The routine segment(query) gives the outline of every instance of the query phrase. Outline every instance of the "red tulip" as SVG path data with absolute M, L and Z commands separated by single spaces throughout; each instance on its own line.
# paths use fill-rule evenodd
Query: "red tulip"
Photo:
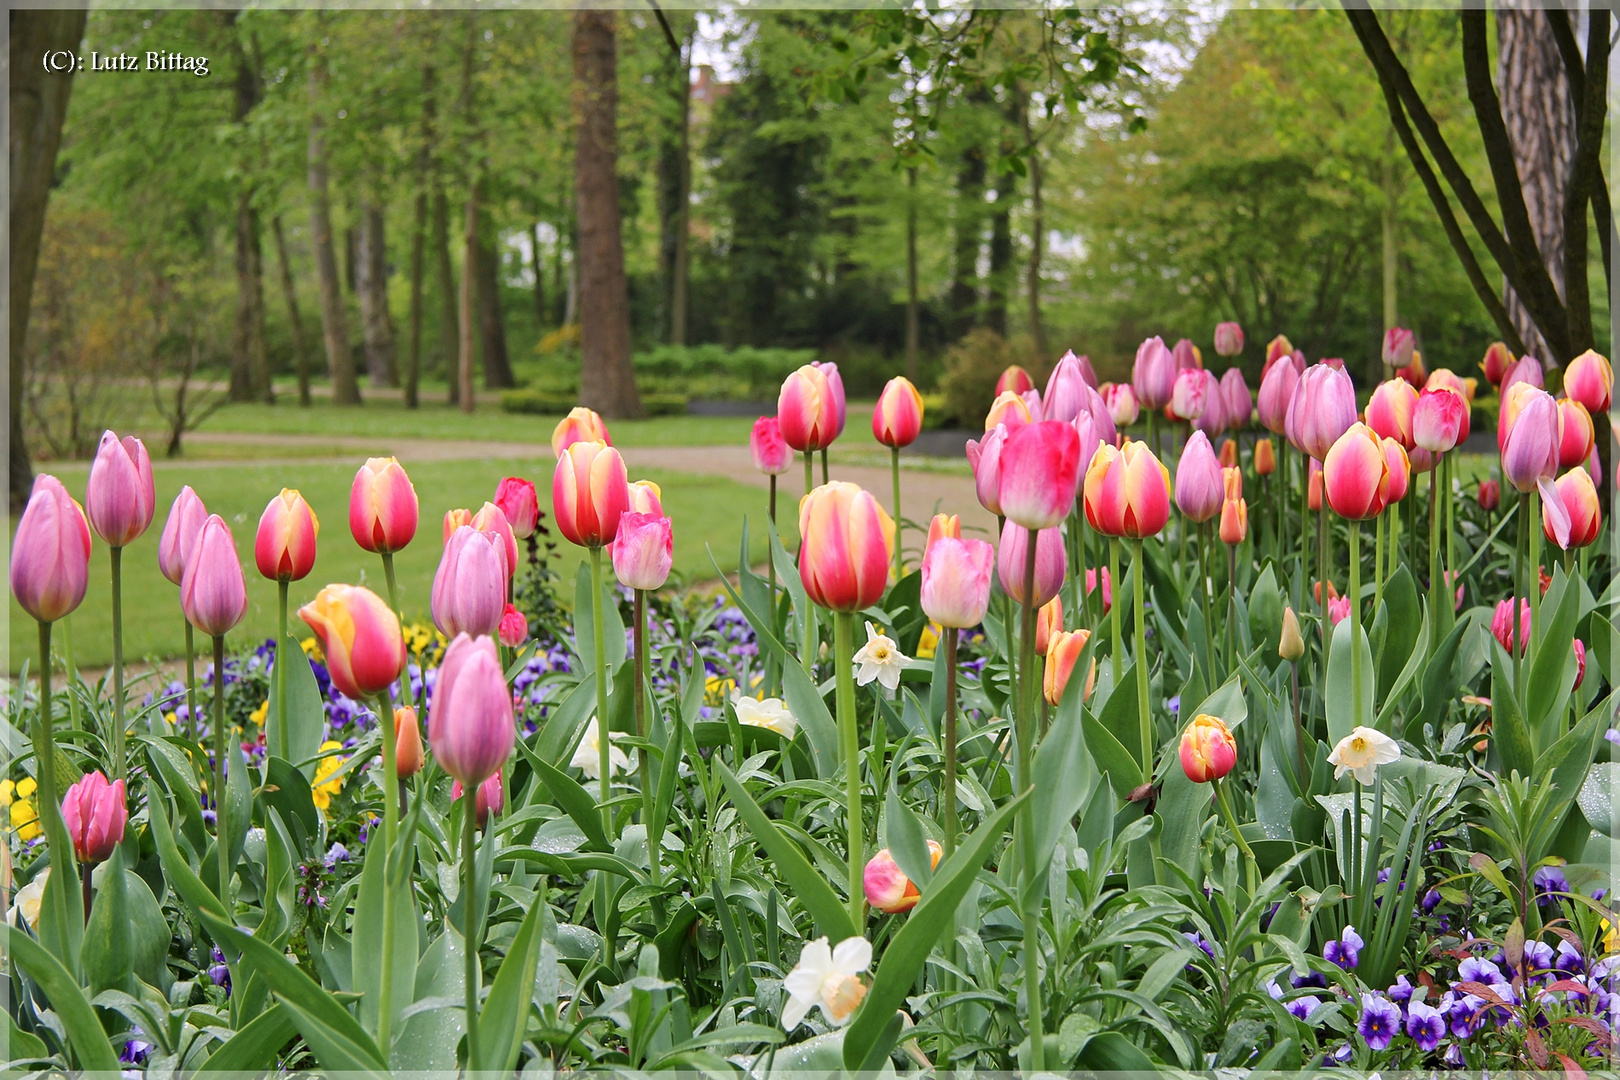
M 894 539 L 894 523 L 872 495 L 851 482 L 834 482 L 815 488 L 800 501 L 800 577 L 811 602 L 836 612 L 854 612 L 878 602 L 886 586 Z
M 434 625 L 448 638 L 464 632 L 473 635 L 492 635 L 497 631 L 504 611 L 508 574 L 505 549 L 499 536 L 479 531 L 469 526 L 460 526 L 445 546 L 433 583 L 430 599 L 430 609 Z
M 160 538 L 158 555 L 160 571 L 172 584 L 179 585 L 183 577 L 186 558 L 193 549 L 208 514 L 202 501 L 188 484 L 182 488 L 173 503 Z
M 1516 641 L 1514 623 L 1512 614 L 1514 602 L 1512 598 L 1501 601 L 1496 605 L 1491 625 L 1492 633 L 1505 650 L 1511 655 L 1515 652 L 1515 647 L 1522 654 L 1531 634 L 1531 611 L 1528 599 L 1519 597 L 1520 615 Z
M 959 528 L 955 536 L 947 535 L 934 536 L 931 528 L 930 538 L 925 549 L 921 571 L 921 607 L 928 618 L 946 628 L 967 629 L 978 625 L 983 619 L 989 602 L 994 549 L 989 542 L 975 539 L 961 540 Z
M 1229 357 L 1237 356 L 1242 352 L 1244 344 L 1244 336 L 1240 325 L 1235 322 L 1222 322 L 1217 325 L 1214 334 L 1215 349 L 1218 355 Z
M 610 548 L 614 571 L 619 582 L 627 588 L 645 591 L 655 591 L 664 585 L 672 568 L 673 556 L 672 526 L 669 517 L 630 511 L 621 517 L 617 535 Z
M 1168 521 L 1171 498 L 1168 472 L 1143 442 L 1128 442 L 1123 449 L 1102 446 L 1088 468 L 1084 482 L 1084 506 L 1088 523 L 1104 536 L 1141 538 L 1156 535 Z
M 1478 503 L 1482 509 L 1488 512 L 1496 511 L 1500 504 L 1500 486 L 1495 480 L 1483 480 L 1479 482 L 1477 497 Z
M 1079 472 L 1079 438 L 1074 426 L 1057 421 L 1043 421 L 1019 428 L 1008 437 L 1001 451 L 999 503 L 1006 518 L 1032 530 L 1052 528 L 1065 520 L 1073 508 Z
M 1583 642 L 1578 638 L 1573 640 L 1572 646 L 1577 662 L 1577 674 L 1571 689 L 1575 690 L 1579 688 L 1583 682 L 1586 669 L 1586 649 Z
M 608 430 L 601 416 L 592 409 L 577 405 L 555 427 L 551 440 L 551 446 L 555 456 L 561 458 L 570 446 L 578 442 L 600 442 L 608 446 L 612 445 Z
M 270 501 L 260 519 L 255 541 L 255 558 L 258 571 L 267 579 L 279 581 L 300 580 L 309 574 L 315 561 L 319 523 L 314 513 L 298 490 L 283 488 L 281 493 Z
M 993 393 L 998 397 L 1009 390 L 1016 395 L 1021 395 L 1034 388 L 1033 380 L 1025 369 L 1017 365 L 1011 365 L 999 376 Z
M 1153 337 L 1143 342 L 1137 352 L 1133 367 L 1132 384 L 1135 396 L 1143 408 L 1154 410 L 1162 408 L 1170 402 L 1178 369 L 1176 359 L 1160 337 Z
M 387 690 L 400 677 L 406 666 L 406 651 L 397 616 L 379 596 L 364 587 L 332 583 L 318 592 L 314 600 L 298 609 L 298 615 L 319 637 L 333 685 L 344 695 L 359 702 Z
M 809 452 L 830 446 L 840 429 L 839 404 L 834 398 L 826 372 L 816 365 L 805 364 L 789 375 L 782 385 L 778 402 L 778 418 L 781 434 L 788 446 L 798 451 Z
M 1413 416 L 1418 400 L 1418 395 L 1407 382 L 1396 379 L 1381 383 L 1374 391 L 1365 410 L 1366 424 L 1381 437 L 1396 440 L 1405 450 L 1414 446 Z
M 1570 468 L 1583 464 L 1592 453 L 1595 443 L 1595 432 L 1591 415 L 1581 403 L 1566 397 L 1557 401 L 1561 417 L 1561 436 L 1559 456 L 1559 468 Z
M 872 427 L 874 436 L 881 444 L 894 448 L 906 447 L 915 441 L 922 428 L 924 407 L 922 396 L 911 382 L 903 376 L 896 376 L 887 383 L 873 411 Z
M 371 458 L 358 470 L 351 489 L 349 523 L 354 540 L 364 550 L 384 554 L 400 551 L 415 537 L 419 518 L 419 506 L 416 493 L 406 473 L 395 458 Z
M 56 477 L 41 473 L 36 479 L 11 547 L 10 586 L 21 608 L 40 622 L 54 622 L 75 610 L 83 600 L 87 586 L 91 538 L 86 516 Z
M 1021 605 L 1029 601 L 1024 586 L 1030 532 L 1009 519 L 1004 526 L 997 556 L 997 574 L 1003 590 L 1017 603 Z M 1034 607 L 1043 607 L 1057 595 L 1066 577 L 1066 555 L 1061 529 L 1042 529 L 1037 533 Z
M 1229 774 L 1236 765 L 1237 749 L 1234 736 L 1221 719 L 1205 714 L 1198 714 L 1183 732 L 1179 748 L 1179 757 L 1186 776 L 1195 783 L 1207 783 L 1219 780 Z
M 1504 343 L 1498 341 L 1492 343 L 1487 349 L 1480 366 L 1488 382 L 1494 387 L 1499 387 L 1515 360 L 1511 352 Z
M 492 638 L 460 634 L 448 645 L 438 672 L 429 712 L 428 739 L 439 765 L 466 788 L 477 786 L 499 771 L 511 754 L 515 743 L 515 722 L 512 695 L 506 683 Z
M 1194 432 L 1185 445 L 1175 477 L 1174 489 L 1176 505 L 1187 518 L 1201 524 L 1208 521 L 1220 513 L 1223 496 L 1222 470 L 1207 438 L 1202 431 Z
M 756 420 L 751 433 L 750 448 L 754 466 L 759 471 L 768 475 L 780 475 L 787 472 L 792 464 L 793 452 L 782 437 L 780 425 L 777 417 L 762 417 Z
M 155 490 L 149 455 L 141 440 L 132 436 L 120 438 L 110 430 L 103 433 L 89 476 L 85 508 L 91 528 L 111 547 L 125 547 L 143 534 L 150 525 L 155 511 Z
M 624 463 L 618 451 L 601 442 L 574 443 L 559 457 L 553 479 L 554 514 L 560 532 L 573 544 L 598 549 L 611 541 L 617 530 L 620 516 L 629 508 L 630 496 Z
M 121 779 L 109 783 L 102 771 L 96 770 L 86 775 L 68 789 L 61 808 L 64 823 L 76 856 L 81 863 L 89 864 L 105 861 L 123 840 L 128 816 L 125 781 Z
M 528 480 L 516 477 L 506 477 L 499 482 L 493 504 L 501 510 L 515 539 L 527 539 L 533 535 L 538 525 L 539 512 L 537 491 L 534 484 Z
M 1299 449 L 1320 461 L 1343 434 L 1356 422 L 1357 412 L 1354 388 L 1348 376 L 1342 370 L 1320 363 L 1307 369 L 1301 378 L 1289 408 L 1288 422 L 1290 438 Z
M 1613 382 L 1612 367 L 1606 358 L 1592 350 L 1588 350 L 1568 363 L 1563 376 L 1563 392 L 1570 398 L 1581 403 L 1593 416 L 1608 412 L 1611 403 Z
M 1543 504 L 1543 519 L 1544 533 L 1549 540 L 1566 550 L 1587 546 L 1595 542 L 1601 530 L 1602 520 L 1601 505 L 1595 484 L 1584 468 L 1577 467 L 1561 475 L 1554 484 L 1557 499 L 1546 499 Z
M 181 604 L 186 617 L 196 629 L 209 636 L 222 636 L 237 625 L 246 614 L 247 602 L 245 579 L 231 531 L 220 515 L 211 515 L 205 522 L 193 551 L 188 559 L 181 585 Z

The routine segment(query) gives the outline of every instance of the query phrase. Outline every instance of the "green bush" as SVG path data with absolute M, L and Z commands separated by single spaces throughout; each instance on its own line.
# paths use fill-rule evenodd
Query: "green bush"
M 639 387 L 648 392 L 680 392 L 691 398 L 718 400 L 763 400 L 776 398 L 782 382 L 792 371 L 816 358 L 815 350 L 741 347 L 730 348 L 716 343 L 691 346 L 660 345 L 636 354 L 633 361 Z
M 511 413 L 563 417 L 579 403 L 577 393 L 561 393 L 529 387 L 503 391 L 500 400 L 501 410 Z M 645 416 L 685 415 L 689 398 L 682 394 L 643 392 L 640 397 Z
M 943 405 L 939 419 L 941 425 L 971 427 L 979 423 L 991 405 L 997 380 L 1007 367 L 1014 364 L 1022 365 L 1038 380 L 1042 374 L 1042 362 L 1022 339 L 1008 340 L 988 328 L 979 328 L 968 333 L 948 350 L 945 357 L 945 370 L 939 384 Z

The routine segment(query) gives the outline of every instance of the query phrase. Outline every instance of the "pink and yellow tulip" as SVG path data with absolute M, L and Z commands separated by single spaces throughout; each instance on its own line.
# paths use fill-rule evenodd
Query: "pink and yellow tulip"
M 314 600 L 299 609 L 298 614 L 319 639 L 334 686 L 347 697 L 362 702 L 386 690 L 405 671 L 406 651 L 397 616 L 379 596 L 362 586 L 331 584 L 320 590 Z

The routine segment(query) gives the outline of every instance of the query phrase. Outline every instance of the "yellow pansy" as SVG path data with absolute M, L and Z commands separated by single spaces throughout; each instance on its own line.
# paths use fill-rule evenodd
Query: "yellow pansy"
M 305 654 L 311 659 L 318 661 L 322 659 L 321 651 L 318 639 L 313 636 L 304 638 L 300 641 L 300 645 Z
M 14 797 L 15 786 L 14 782 L 9 779 L 0 781 L 0 806 L 10 806 Z
M 19 798 L 10 804 L 10 820 L 20 839 L 26 841 L 33 839 L 41 834 L 42 828 L 38 820 L 37 812 L 31 800 Z
M 318 765 L 312 786 L 312 799 L 316 807 L 324 811 L 328 808 L 331 797 L 341 792 L 343 784 L 343 777 L 332 777 L 343 765 L 348 758 L 335 755 L 322 758 Z M 341 749 L 341 743 L 334 741 L 326 741 L 320 747 L 320 753 L 325 754 L 329 751 Z
M 263 726 L 267 717 L 269 701 L 266 698 L 261 704 L 250 713 L 250 718 L 257 726 Z
M 712 705 L 721 705 L 728 699 L 736 689 L 735 679 L 715 675 L 711 675 L 706 678 L 705 689 L 705 695 L 706 703 Z
M 31 798 L 37 789 L 37 782 L 33 776 L 25 776 L 22 780 L 18 781 L 15 788 L 15 792 L 16 796 L 24 799 Z
M 937 623 L 931 622 L 926 625 L 921 633 L 916 650 L 916 657 L 922 659 L 930 659 L 934 657 L 940 638 L 940 628 Z

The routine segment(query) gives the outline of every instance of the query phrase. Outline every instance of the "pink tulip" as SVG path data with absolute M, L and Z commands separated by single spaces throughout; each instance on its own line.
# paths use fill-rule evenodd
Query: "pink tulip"
M 1436 463 L 1435 455 L 1430 452 L 1419 447 L 1414 447 L 1408 453 L 1408 458 L 1411 471 L 1413 475 L 1425 474 L 1433 470 Z
M 941 537 L 930 542 L 925 550 L 921 571 L 921 605 L 925 614 L 943 627 L 963 629 L 975 627 L 983 620 L 989 601 L 994 548 L 988 541 Z
M 475 788 L 500 770 L 510 756 L 515 743 L 515 723 L 512 695 L 506 683 L 492 638 L 458 634 L 446 649 L 439 669 L 430 706 L 428 729 L 429 744 L 440 766 L 465 788 Z
M 1613 378 L 1612 367 L 1606 358 L 1592 350 L 1588 350 L 1568 363 L 1563 376 L 1563 389 L 1566 396 L 1580 403 L 1594 416 L 1605 413 L 1609 410 L 1612 398 Z
M 765 475 L 780 475 L 788 471 L 793 462 L 793 452 L 782 437 L 780 424 L 777 418 L 762 416 L 755 421 L 750 438 L 750 449 L 754 467 Z
M 298 614 L 319 639 L 333 685 L 346 696 L 359 702 L 388 690 L 406 669 L 406 648 L 397 617 L 388 604 L 366 587 L 333 583 L 320 590 L 314 600 L 298 609 Z
M 128 816 L 125 781 L 121 779 L 110 783 L 102 771 L 96 770 L 86 775 L 68 789 L 61 808 L 64 823 L 76 856 L 81 863 L 90 864 L 105 861 L 123 840 Z
M 1457 445 L 1466 419 L 1467 407 L 1464 399 L 1450 389 L 1435 389 L 1432 383 L 1420 393 L 1413 409 L 1412 434 L 1414 444 L 1436 454 L 1446 453 Z
M 475 823 L 477 827 L 484 828 L 491 813 L 498 815 L 504 808 L 504 789 L 501 774 L 498 770 L 482 783 L 478 787 L 474 805 Z M 454 780 L 452 784 L 451 798 L 454 803 L 462 797 L 463 789 L 459 780 Z
M 1111 412 L 1101 394 L 1088 384 L 1082 387 L 1084 403 L 1080 412 L 1089 414 L 1098 437 L 1102 441 L 1114 444 L 1118 439 L 1117 427 Z M 1082 467 L 1087 459 L 1082 458 Z
M 576 442 L 600 442 L 608 446 L 612 445 L 608 430 L 601 416 L 592 409 L 582 406 L 576 406 L 555 427 L 551 440 L 551 445 L 554 455 L 559 458 Z
M 996 397 L 986 415 L 984 430 L 988 432 L 998 425 L 1006 425 L 1010 430 L 1030 423 L 1037 419 L 1032 413 L 1025 398 L 1010 391 L 1004 391 Z
M 1188 439 L 1179 462 L 1174 484 L 1175 502 L 1182 513 L 1191 520 L 1200 523 L 1208 522 L 1220 511 L 1224 492 L 1221 466 L 1208 439 L 1202 431 L 1197 431 Z
M 583 547 L 598 548 L 607 544 L 616 533 L 620 516 L 629 508 L 630 497 L 624 463 L 618 451 L 599 442 L 582 442 L 571 445 L 558 460 L 553 479 L 554 514 L 559 530 L 570 542 Z
M 1097 375 L 1088 355 L 1083 354 L 1078 357 L 1078 364 L 1082 377 L 1088 386 L 1095 390 L 1099 385 Z
M 470 522 L 471 527 L 478 531 L 497 538 L 503 548 L 506 561 L 506 572 L 509 580 L 515 573 L 518 560 L 516 539 L 512 528 L 503 511 L 494 503 L 486 502 L 472 518 Z
M 141 440 L 133 436 L 119 437 L 111 430 L 104 432 L 90 470 L 85 508 L 91 528 L 111 547 L 125 547 L 143 534 L 150 525 L 155 511 L 155 490 L 149 455 Z
M 1155 410 L 1162 408 L 1170 402 L 1178 369 L 1176 359 L 1160 337 L 1153 337 L 1143 342 L 1137 351 L 1132 374 L 1132 385 L 1136 398 L 1145 409 Z
M 1201 352 L 1195 344 L 1188 339 L 1183 338 L 1178 340 L 1172 350 L 1172 354 L 1176 360 L 1178 371 L 1203 368 Z
M 982 440 L 969 440 L 966 444 L 966 455 L 974 474 L 977 497 L 986 510 L 998 516 L 1002 515 L 1000 500 L 1001 468 L 1001 454 L 1010 430 L 1004 425 L 999 425 L 987 432 Z
M 186 617 L 196 629 L 208 636 L 222 636 L 237 625 L 246 614 L 247 602 L 245 579 L 230 528 L 217 513 L 205 521 L 194 550 L 188 559 L 181 585 L 181 604 Z
M 799 522 L 801 540 L 800 576 L 810 602 L 836 612 L 854 612 L 878 602 L 886 588 L 894 538 L 893 522 L 872 495 L 851 482 L 834 482 L 815 488 L 801 500 Z
M 1513 599 L 1502 600 L 1496 605 L 1491 625 L 1492 633 L 1505 650 L 1511 655 L 1516 651 L 1522 654 L 1529 640 L 1532 631 L 1531 620 L 1531 608 L 1527 598 L 1519 598 L 1520 612 L 1516 637 L 1513 616 Z
M 1558 499 L 1543 501 L 1543 532 L 1549 540 L 1565 550 L 1588 546 L 1596 541 L 1602 526 L 1601 504 L 1595 484 L 1584 468 L 1577 467 L 1561 475 L 1553 485 Z
M 1410 488 L 1411 464 L 1407 453 L 1400 443 L 1393 439 L 1385 438 L 1381 442 L 1389 477 L 1387 497 L 1387 505 L 1391 505 L 1404 499 Z
M 1007 439 L 1001 451 L 999 503 L 1007 519 L 1033 530 L 1051 529 L 1066 519 L 1073 507 L 1079 472 L 1079 438 L 1073 425 L 1056 421 L 1043 421 L 1017 429 Z
M 1415 339 L 1412 330 L 1399 327 L 1394 327 L 1387 330 L 1384 336 L 1382 352 L 1383 363 L 1392 368 L 1401 368 L 1411 363 L 1415 345 Z
M 921 898 L 920 890 L 897 866 L 889 849 L 881 850 L 868 861 L 863 872 L 863 890 L 868 903 L 876 910 L 889 914 L 903 913 L 914 907 Z M 937 869 L 943 850 L 940 844 L 930 839 L 926 841 L 933 868 Z
M 810 452 L 829 446 L 836 437 L 840 427 L 839 404 L 835 399 L 825 371 L 816 365 L 806 364 L 790 374 L 783 383 L 778 400 L 778 418 L 781 435 L 789 447 L 797 451 Z
M 1328 604 L 1328 612 L 1330 623 L 1334 628 L 1350 614 L 1351 600 L 1348 596 L 1338 597 L 1330 597 Z
M 840 373 L 836 363 L 828 361 L 813 361 L 812 366 L 820 371 L 825 378 L 836 420 L 833 436 L 835 440 L 845 429 L 847 417 L 847 408 L 845 392 Z
M 1168 521 L 1172 499 L 1168 472 L 1143 442 L 1130 441 L 1121 449 L 1101 446 L 1089 466 L 1084 478 L 1084 507 L 1088 523 L 1105 536 L 1137 539 L 1156 535 Z
M 1002 394 L 1009 391 L 1017 395 L 1021 395 L 1034 388 L 1033 380 L 1026 370 L 1018 365 L 1011 365 L 1002 372 L 998 379 L 994 389 L 994 395 L 998 397 Z
M 186 484 L 175 498 L 160 538 L 158 556 L 160 571 L 172 584 L 179 585 L 183 577 L 186 558 L 194 548 L 202 526 L 209 514 L 202 501 L 190 486 Z
M 1220 322 L 1216 328 L 1214 334 L 1215 349 L 1218 355 L 1225 357 L 1231 357 L 1239 355 L 1242 351 L 1244 346 L 1244 336 L 1241 327 L 1237 322 Z
M 501 644 L 509 648 L 516 648 L 528 639 L 528 624 L 526 616 L 512 604 L 508 603 L 505 607 L 498 629 L 498 637 Z
M 382 554 L 400 551 L 414 538 L 419 522 L 419 505 L 415 489 L 396 458 L 371 458 L 358 470 L 351 489 L 349 516 L 350 532 L 361 549 Z
M 1542 365 L 1539 359 L 1526 355 L 1512 365 L 1504 377 L 1498 392 L 1504 400 L 1512 388 L 1517 384 L 1524 383 L 1538 389 L 1544 388 L 1544 377 Z
M 1262 377 L 1258 398 L 1258 415 L 1263 426 L 1275 434 L 1282 435 L 1286 429 L 1286 420 L 1294 393 L 1299 381 L 1300 374 L 1291 362 L 1273 364 Z
M 1220 386 L 1227 427 L 1240 430 L 1248 426 L 1254 409 L 1254 402 L 1241 369 L 1232 366 L 1220 377 Z
M 515 477 L 506 477 L 501 480 L 497 486 L 494 502 L 504 516 L 514 537 L 518 539 L 527 539 L 533 535 L 538 525 L 539 512 L 537 491 L 534 484 L 526 479 Z
M 669 517 L 631 511 L 621 517 L 617 536 L 609 548 L 616 577 L 623 586 L 636 590 L 654 591 L 662 587 L 670 574 L 673 557 L 672 526 Z
M 1087 385 L 1079 360 L 1071 350 L 1063 355 L 1049 377 L 1044 396 L 1045 413 L 1046 419 L 1071 423 L 1086 404 L 1086 399 L 1083 391 Z
M 1573 639 L 1572 648 L 1577 661 L 1577 674 L 1571 689 L 1575 690 L 1579 688 L 1584 680 L 1586 668 L 1586 647 L 1580 639 Z
M 1192 421 L 1193 428 L 1213 438 L 1226 430 L 1229 425 L 1225 399 L 1219 380 L 1209 370 L 1201 370 L 1205 381 L 1204 406 L 1202 413 Z
M 1559 468 L 1572 468 L 1583 464 L 1592 453 L 1595 445 L 1595 432 L 1591 415 L 1582 403 L 1566 397 L 1557 401 L 1561 417 L 1561 436 L 1559 458 Z
M 1557 471 L 1562 438 L 1560 413 L 1554 399 L 1543 390 L 1525 387 L 1523 391 L 1510 391 L 1510 400 L 1516 398 L 1517 409 L 1510 418 L 1508 412 L 1509 400 L 1503 402 L 1503 418 L 1507 426 L 1498 431 L 1504 478 L 1522 493 L 1527 493 L 1543 483 L 1550 483 Z
M 83 600 L 87 586 L 91 536 L 84 513 L 56 477 L 41 473 L 36 480 L 12 544 L 10 574 L 11 590 L 24 611 L 40 622 L 54 622 L 75 610 Z
M 1107 615 L 1111 609 L 1112 601 L 1112 589 L 1111 576 L 1107 566 L 1100 569 L 1102 580 L 1102 614 Z M 1087 569 L 1084 576 L 1085 584 L 1085 593 L 1088 597 L 1098 589 L 1098 569 Z
M 1585 468 L 1596 486 L 1601 490 L 1603 483 L 1601 463 L 1595 445 L 1585 464 Z
M 1043 607 L 1059 593 L 1066 576 L 1066 554 L 1061 529 L 1042 529 L 1037 533 L 1034 607 Z M 1009 519 L 1004 526 L 997 555 L 997 573 L 1003 590 L 1017 603 L 1026 604 L 1024 582 L 1030 532 Z
M 924 407 L 922 396 L 911 382 L 903 376 L 896 376 L 887 383 L 874 409 L 872 421 L 873 435 L 879 443 L 897 449 L 907 446 L 916 440 L 922 429 Z
M 1477 501 L 1481 508 L 1487 512 L 1494 512 L 1500 506 L 1500 486 L 1495 480 L 1481 480 L 1478 486 Z
M 261 575 L 270 580 L 281 581 L 300 580 L 309 574 L 315 561 L 319 523 L 312 509 L 298 491 L 285 488 L 270 501 L 260 519 L 255 540 L 255 555 L 256 565 Z
M 1136 422 L 1141 412 L 1134 389 L 1130 383 L 1105 383 L 1099 390 L 1116 428 L 1128 427 Z
M 1098 447 L 1105 442 L 1112 446 L 1113 439 L 1104 439 L 1099 433 L 1092 414 L 1082 411 L 1075 419 L 1072 425 L 1077 435 L 1078 441 L 1077 467 L 1078 475 L 1083 475 Z
M 1488 382 L 1494 387 L 1500 387 L 1515 359 L 1505 344 L 1499 341 L 1492 343 L 1487 349 L 1480 366 Z M 1568 380 L 1566 370 L 1566 385 Z
M 430 609 L 434 624 L 448 638 L 464 632 L 474 636 L 495 634 L 499 626 L 506 601 L 507 563 L 501 537 L 476 530 L 469 526 L 460 526 L 444 548 L 431 590 Z
M 1380 437 L 1394 440 L 1406 450 L 1414 446 L 1413 415 L 1419 396 L 1408 383 L 1399 379 L 1392 379 L 1379 384 L 1372 393 L 1365 411 L 1366 424 Z
M 1205 411 L 1208 398 L 1209 385 L 1211 381 L 1202 368 L 1190 367 L 1179 369 L 1172 385 L 1171 399 L 1168 405 L 1168 412 L 1176 420 L 1188 421 L 1197 419 Z
M 1389 497 L 1389 470 L 1382 440 L 1367 426 L 1358 422 L 1352 425 L 1330 450 L 1323 464 L 1323 485 L 1329 507 L 1338 515 L 1350 520 L 1366 520 L 1382 513 Z
M 1298 448 L 1318 461 L 1322 460 L 1333 445 L 1358 419 L 1354 388 L 1349 377 L 1342 371 L 1324 364 L 1317 364 L 1307 369 L 1301 378 L 1289 408 L 1289 436 Z

